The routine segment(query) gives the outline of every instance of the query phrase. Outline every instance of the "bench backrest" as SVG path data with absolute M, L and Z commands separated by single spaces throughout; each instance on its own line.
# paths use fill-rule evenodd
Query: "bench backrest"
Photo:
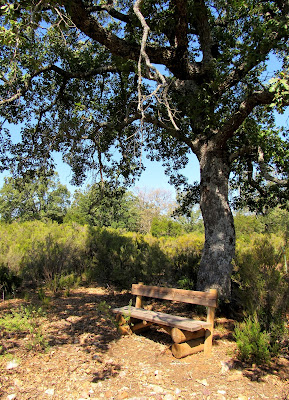
M 139 296 L 142 296 L 174 301 L 187 303 L 206 306 L 209 307 L 217 307 L 217 290 L 212 290 L 209 292 L 205 292 L 188 290 L 162 287 L 142 285 L 143 284 L 132 284 L 132 294 Z

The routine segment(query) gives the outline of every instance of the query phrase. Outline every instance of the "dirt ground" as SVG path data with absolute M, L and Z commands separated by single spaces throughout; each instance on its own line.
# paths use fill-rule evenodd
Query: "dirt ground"
M 28 335 L 0 333 L 0 344 L 6 353 L 0 357 L 0 398 L 9 400 L 18 399 L 72 400 L 93 399 L 128 399 L 141 400 L 148 399 L 163 400 L 184 399 L 213 400 L 227 400 L 270 399 L 289 400 L 289 359 L 284 357 L 276 360 L 268 367 L 247 366 L 237 362 L 235 356 L 235 344 L 232 338 L 233 321 L 222 318 L 217 318 L 212 356 L 205 359 L 203 352 L 181 359 L 175 359 L 170 352 L 171 337 L 161 330 L 153 329 L 142 335 L 120 336 L 104 305 L 108 304 L 112 307 L 127 305 L 130 298 L 129 294 L 116 292 L 101 288 L 80 288 L 72 291 L 69 297 L 58 297 L 53 299 L 46 315 L 42 320 L 40 328 L 48 345 L 45 350 L 40 351 L 37 347 L 27 350 Z M 12 309 L 24 304 L 24 300 L 10 300 L 0 303 L 0 316 Z M 179 305 L 166 306 L 161 309 L 174 308 L 173 312 L 191 313 L 186 308 L 178 310 Z

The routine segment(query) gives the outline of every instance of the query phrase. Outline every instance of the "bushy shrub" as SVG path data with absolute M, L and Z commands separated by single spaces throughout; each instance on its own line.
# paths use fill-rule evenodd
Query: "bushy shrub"
M 85 246 L 86 242 L 86 228 L 73 224 L 66 224 L 58 225 L 57 223 L 49 222 L 31 221 L 31 222 L 7 224 L 0 224 L 1 243 L 0 248 L 0 259 L 6 264 L 10 271 L 21 276 L 26 280 L 31 280 L 38 283 L 44 280 L 47 282 L 53 280 L 55 275 L 75 273 L 81 274 L 87 263 Z
M 173 238 L 162 239 L 160 246 L 166 255 L 169 261 L 169 268 L 167 272 L 167 278 L 172 286 L 188 289 L 195 289 L 196 285 L 198 269 L 201 258 L 202 249 L 204 244 L 204 235 L 196 233 L 192 233 Z
M 112 284 L 122 288 L 129 288 L 133 282 L 143 281 L 145 283 L 155 283 L 165 274 L 166 264 L 166 258 L 160 248 L 156 239 L 152 239 L 144 238 L 141 234 L 124 233 L 108 228 L 94 228 L 90 227 L 89 232 L 87 248 L 89 249 L 90 267 L 94 279 L 100 282 Z
M 8 269 L 8 267 L 1 263 L 0 268 L 0 293 L 2 292 L 4 297 L 7 294 L 13 294 L 18 287 L 20 286 L 22 281 L 21 278 Z
M 195 233 L 189 234 L 175 238 L 169 237 L 157 238 L 150 235 L 142 235 L 138 233 L 130 233 L 110 228 L 102 228 L 87 226 L 81 226 L 74 223 L 60 225 L 50 222 L 32 221 L 22 223 L 4 224 L 0 225 L 0 251 L 0 261 L 5 262 L 9 270 L 27 280 L 43 285 L 43 282 L 51 287 L 53 291 L 58 290 L 60 277 L 69 275 L 84 276 L 86 280 L 94 280 L 104 284 L 113 284 L 120 288 L 129 288 L 131 284 L 140 281 L 149 284 L 167 284 L 175 287 L 194 288 L 204 237 Z
M 257 316 L 262 332 L 268 332 L 270 341 L 270 351 L 272 355 L 276 354 L 280 351 L 283 339 L 286 332 L 285 321 L 289 305 L 289 286 L 288 275 L 284 274 L 282 242 L 279 238 L 274 236 L 257 235 L 251 244 L 242 247 L 240 241 L 237 245 L 237 250 L 235 262 L 235 270 L 233 275 L 234 287 L 234 297 L 241 306 L 244 313 L 250 316 Z
M 242 361 L 259 364 L 266 363 L 270 362 L 270 347 L 269 334 L 261 330 L 260 324 L 256 316 L 254 318 L 250 317 L 243 322 L 236 325 L 234 333 L 238 349 L 238 358 Z

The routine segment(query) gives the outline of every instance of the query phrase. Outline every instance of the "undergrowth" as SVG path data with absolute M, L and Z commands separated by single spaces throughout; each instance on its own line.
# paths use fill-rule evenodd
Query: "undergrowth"
M 6 353 L 5 340 L 5 335 L 10 337 L 14 335 L 17 339 L 17 335 L 22 334 L 26 334 L 27 341 L 26 345 L 27 349 L 43 350 L 47 348 L 48 346 L 47 340 L 46 340 L 42 330 L 41 324 L 46 315 L 42 307 L 35 307 L 31 305 L 23 306 L 15 310 L 12 310 L 1 317 L 0 318 L 0 329 L 2 332 L 2 336 L 4 339 L 0 347 L 0 354 Z

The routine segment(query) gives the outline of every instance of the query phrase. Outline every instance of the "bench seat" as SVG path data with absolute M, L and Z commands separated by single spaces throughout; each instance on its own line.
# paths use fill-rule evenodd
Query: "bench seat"
M 183 330 L 193 332 L 197 331 L 203 328 L 206 329 L 211 327 L 211 324 L 205 321 L 193 320 L 189 318 L 168 314 L 160 312 L 152 311 L 147 310 L 130 306 L 124 306 L 126 307 L 116 308 L 112 310 L 115 314 L 120 314 L 141 320 L 147 321 L 161 325 L 173 327 L 176 327 Z

